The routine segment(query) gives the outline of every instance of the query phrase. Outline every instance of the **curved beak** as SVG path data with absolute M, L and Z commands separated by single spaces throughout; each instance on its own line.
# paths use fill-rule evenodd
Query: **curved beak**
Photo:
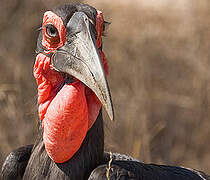
M 76 12 L 71 18 L 68 23 L 66 29 L 67 34 L 66 35 L 66 43 L 60 48 L 56 52 L 53 57 L 52 62 L 53 65 L 56 70 L 67 73 L 81 81 L 93 91 L 99 99 L 107 112 L 111 120 L 115 119 L 114 118 L 114 114 L 112 102 L 108 84 L 106 78 L 103 66 L 96 45 L 96 41 L 94 36 L 90 28 L 89 20 L 86 14 L 82 12 Z

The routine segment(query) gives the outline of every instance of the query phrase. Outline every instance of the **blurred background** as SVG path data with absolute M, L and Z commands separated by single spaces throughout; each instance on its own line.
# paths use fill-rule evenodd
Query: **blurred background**
M 110 69 L 109 82 L 115 109 L 116 121 L 113 123 L 108 120 L 106 113 L 104 113 L 106 130 L 105 138 L 106 150 L 128 154 L 145 162 L 185 166 L 205 171 L 210 173 L 210 53 L 210 0 L 178 0 L 174 1 L 166 0 L 105 0 L 101 1 L 89 0 L 84 2 L 96 7 L 104 12 L 105 19 L 111 23 L 104 38 L 104 48 L 109 64 Z M 36 137 L 37 125 L 37 95 L 36 85 L 32 73 L 32 69 L 35 57 L 36 39 L 38 34 L 37 30 L 41 24 L 42 16 L 45 11 L 60 4 L 72 1 L 65 0 L 1 0 L 0 13 L 0 142 L 0 167 L 10 151 L 23 145 L 33 143 Z

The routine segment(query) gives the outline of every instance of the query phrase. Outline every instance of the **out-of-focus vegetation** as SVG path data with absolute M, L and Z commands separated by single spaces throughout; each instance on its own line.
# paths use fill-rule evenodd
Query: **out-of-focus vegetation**
M 186 166 L 202 170 L 210 173 L 210 83 L 210 60 L 210 2 L 206 0 L 199 1 L 193 0 L 172 1 L 167 0 L 155 1 L 150 0 L 136 1 L 108 1 L 97 1 L 90 0 L 86 2 L 102 10 L 107 21 L 112 22 L 104 39 L 104 48 L 109 62 L 110 70 L 109 81 L 115 109 L 116 121 L 111 124 L 105 114 L 106 128 L 106 149 L 123 153 L 129 154 L 146 162 Z M 0 165 L 8 153 L 13 149 L 26 144 L 33 143 L 36 136 L 37 120 L 36 91 L 36 85 L 32 75 L 32 68 L 35 57 L 35 52 L 37 33 L 44 11 L 59 4 L 55 0 L 6 0 L 2 0 L 0 8 L 0 137 Z M 60 0 L 59 5 L 69 1 Z

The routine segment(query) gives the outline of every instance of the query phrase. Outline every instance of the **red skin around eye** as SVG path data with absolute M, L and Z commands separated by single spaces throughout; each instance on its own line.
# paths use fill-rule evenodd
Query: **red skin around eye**
M 55 50 L 60 47 L 63 46 L 66 40 L 66 29 L 61 18 L 54 13 L 50 11 L 46 11 L 44 15 L 42 27 L 44 28 L 43 33 L 42 45 L 47 49 L 52 51 Z M 46 31 L 45 27 L 47 24 L 51 24 L 55 26 L 56 27 L 60 38 L 60 42 L 56 45 L 54 43 L 50 43 L 48 39 L 47 41 L 46 35 Z
M 66 84 L 62 87 L 64 80 L 60 73 L 55 71 L 50 63 L 50 58 L 41 53 L 37 55 L 34 67 L 34 76 L 36 79 L 38 87 L 38 94 L 39 114 L 43 129 L 44 129 L 43 135 L 43 139 L 45 146 L 45 148 L 50 158 L 57 163 L 62 163 L 70 159 L 80 147 L 88 131 L 94 123 L 98 115 L 101 108 L 101 103 L 93 92 L 81 82 L 77 80 L 71 84 Z M 60 17 L 50 11 L 45 13 L 43 21 L 43 26 L 49 23 L 53 24 L 57 29 L 60 37 L 60 41 L 57 45 L 57 47 L 52 46 L 45 38 L 43 34 L 42 45 L 49 50 L 47 53 L 54 52 L 65 43 L 65 28 Z M 103 25 L 103 15 L 100 13 L 96 22 L 96 28 L 98 36 L 97 42 L 99 48 L 101 44 L 101 37 Z M 106 74 L 108 74 L 108 65 L 103 51 L 99 50 Z

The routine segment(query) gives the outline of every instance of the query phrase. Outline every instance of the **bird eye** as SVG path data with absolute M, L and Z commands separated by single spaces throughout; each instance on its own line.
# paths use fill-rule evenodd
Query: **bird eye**
M 46 28 L 46 31 L 48 35 L 52 37 L 56 37 L 56 36 L 58 33 L 57 29 L 52 25 L 48 25 Z
M 45 36 L 48 42 L 52 44 L 56 44 L 60 42 L 59 34 L 57 29 L 56 28 L 56 27 L 51 24 L 47 24 L 49 25 L 46 25 L 45 30 Z

